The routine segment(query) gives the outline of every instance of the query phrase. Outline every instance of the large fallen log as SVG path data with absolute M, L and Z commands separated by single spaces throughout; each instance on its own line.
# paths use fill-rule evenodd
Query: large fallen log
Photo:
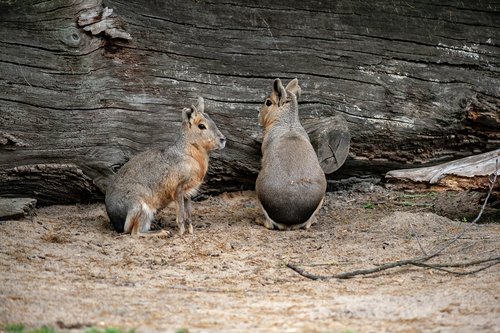
M 499 145 L 500 60 L 498 10 L 481 1 L 419 2 L 410 4 L 403 0 L 312 2 L 293 0 L 281 3 L 258 1 L 186 1 L 168 2 L 140 0 L 79 0 L 69 1 L 0 1 L 0 196 L 35 197 L 42 204 L 100 199 L 110 176 L 134 154 L 153 146 L 170 144 L 175 138 L 180 120 L 180 110 L 201 96 L 205 97 L 208 110 L 228 139 L 227 148 L 214 154 L 204 190 L 212 192 L 252 188 L 260 161 L 260 130 L 257 125 L 257 111 L 277 76 L 286 81 L 297 76 L 301 84 L 300 116 L 320 155 L 329 152 L 323 161 L 333 171 L 339 166 L 340 150 L 333 153 L 337 136 L 318 126 L 340 115 L 345 118 L 351 137 L 349 156 L 344 165 L 328 177 L 345 177 L 372 173 L 380 175 L 392 169 L 432 164 L 497 149 Z

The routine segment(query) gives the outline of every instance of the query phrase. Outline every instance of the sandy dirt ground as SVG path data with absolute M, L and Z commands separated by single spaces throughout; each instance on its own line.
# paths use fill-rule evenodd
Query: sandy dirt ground
M 35 217 L 0 223 L 0 328 L 7 324 L 22 323 L 29 327 L 51 326 L 65 331 L 80 332 L 89 327 L 117 327 L 144 332 L 174 332 L 183 328 L 193 332 L 500 332 L 500 264 L 472 275 L 460 276 L 419 267 L 402 267 L 371 275 L 342 280 L 315 281 L 305 278 L 286 266 L 290 261 L 314 274 L 328 275 L 365 268 L 372 268 L 381 263 L 420 256 L 444 244 L 462 230 L 480 209 L 477 194 L 428 193 L 415 195 L 392 191 L 370 184 L 359 184 L 349 189 L 329 193 L 317 221 L 310 230 L 281 232 L 268 230 L 256 223 L 261 216 L 253 192 L 229 193 L 194 203 L 194 235 L 177 236 L 173 208 L 162 212 L 163 220 L 156 226 L 172 232 L 171 236 L 137 238 L 118 234 L 112 229 L 102 204 L 45 207 L 40 209 Z M 498 217 L 498 209 L 491 208 L 481 224 L 469 227 L 464 236 L 431 262 L 458 263 L 500 255 L 500 224 L 494 222 Z M 461 272 L 474 268 L 450 268 Z

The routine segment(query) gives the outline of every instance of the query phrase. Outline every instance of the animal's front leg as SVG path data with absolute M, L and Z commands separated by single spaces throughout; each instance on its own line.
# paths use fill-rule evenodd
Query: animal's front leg
M 179 228 L 179 235 L 183 235 L 185 231 L 185 217 L 184 192 L 182 188 L 182 184 L 177 188 L 175 196 L 176 208 L 177 217 L 176 218 L 176 222 Z
M 190 198 L 189 197 L 185 197 L 184 200 L 185 220 L 188 225 L 188 232 L 191 234 L 193 234 L 193 227 L 191 218 L 192 212 L 192 202 Z

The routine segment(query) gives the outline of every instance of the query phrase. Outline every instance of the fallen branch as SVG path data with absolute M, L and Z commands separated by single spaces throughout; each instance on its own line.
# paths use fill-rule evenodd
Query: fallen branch
M 426 261 L 438 255 L 438 253 L 425 256 L 406 260 L 402 260 L 388 263 L 382 264 L 370 269 L 366 269 L 356 270 L 344 273 L 326 276 L 312 274 L 307 272 L 303 269 L 291 263 L 287 263 L 287 266 L 301 275 L 305 277 L 309 278 L 313 280 L 326 280 L 335 278 L 338 279 L 346 279 L 360 275 L 366 275 L 375 273 L 386 270 L 392 268 L 399 267 L 407 265 L 415 265 L 421 262 Z
M 356 276 L 373 274 L 393 268 L 406 266 L 410 265 L 443 271 L 457 275 L 464 275 L 473 274 L 481 271 L 500 263 L 500 257 L 477 260 L 465 263 L 435 264 L 427 264 L 426 262 L 431 259 L 438 256 L 455 242 L 462 238 L 465 233 L 474 225 L 478 222 L 482 215 L 496 182 L 499 169 L 499 162 L 497 158 L 496 163 L 496 169 L 493 175 L 493 179 L 489 178 L 489 190 L 482 206 L 476 218 L 471 223 L 466 225 L 463 230 L 441 247 L 429 254 L 424 256 L 390 262 L 382 264 L 370 269 L 361 269 L 333 275 L 317 275 L 309 272 L 295 264 L 287 263 L 286 266 L 303 276 L 312 280 L 346 279 L 351 278 Z M 468 267 L 475 266 L 488 262 L 489 264 L 468 272 L 459 272 L 446 269 L 452 267 Z
M 499 257 L 477 260 L 465 263 L 440 264 L 415 263 L 411 265 L 427 268 L 438 270 L 457 275 L 471 275 L 486 269 L 500 263 L 500 255 Z M 454 271 L 445 268 L 454 267 L 468 267 L 476 265 L 483 264 L 484 263 L 490 263 L 487 265 L 485 265 L 477 269 L 470 271 L 463 272 L 459 271 Z

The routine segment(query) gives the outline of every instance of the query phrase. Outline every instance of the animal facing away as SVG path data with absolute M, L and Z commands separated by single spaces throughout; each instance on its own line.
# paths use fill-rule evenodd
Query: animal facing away
M 269 229 L 292 230 L 301 228 L 308 229 L 315 220 L 315 214 L 320 208 L 323 202 L 327 185 L 326 178 L 307 134 L 299 120 L 297 99 L 300 95 L 301 91 L 298 80 L 294 79 L 284 88 L 280 79 L 275 79 L 272 92 L 266 99 L 259 113 L 259 122 L 263 129 L 262 155 L 261 168 L 256 181 L 256 190 L 258 201 L 265 215 L 264 225 Z
M 207 172 L 209 160 L 209 153 L 214 150 L 224 148 L 226 140 L 213 121 L 204 111 L 204 100 L 200 96 L 196 104 L 182 110 L 182 121 L 180 134 L 175 142 L 169 147 L 156 148 L 144 151 L 131 159 L 117 172 L 106 192 L 105 202 L 108 215 L 116 231 L 130 233 L 134 235 L 151 233 L 150 226 L 156 212 L 174 201 L 177 215 L 176 220 L 181 236 L 185 231 L 185 221 L 188 225 L 188 232 L 193 233 L 191 218 L 192 211 L 191 198 L 197 191 Z

